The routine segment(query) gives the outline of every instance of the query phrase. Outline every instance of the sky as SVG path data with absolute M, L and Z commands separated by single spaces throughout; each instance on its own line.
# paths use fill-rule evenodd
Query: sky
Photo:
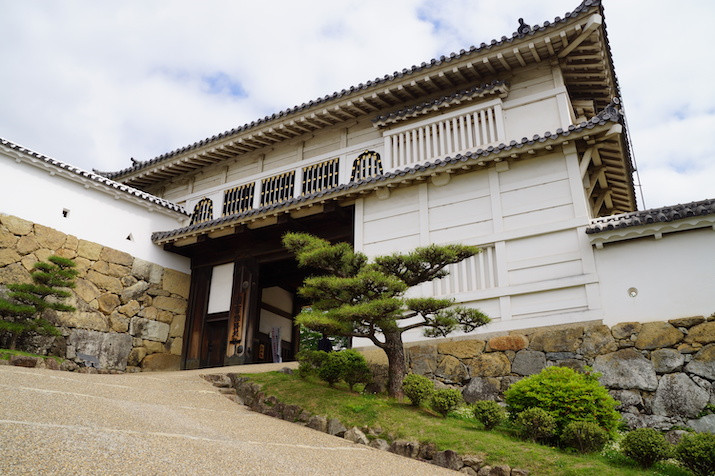
M 110 0 L 0 0 L 0 137 L 81 168 L 114 171 L 130 166 L 130 158 L 146 160 L 290 107 L 451 52 L 512 34 L 522 16 L 529 25 L 551 21 L 578 6 L 578 0 L 263 0 L 259 1 Z M 715 16 L 715 3 L 696 0 L 604 0 L 606 23 L 647 209 L 715 197 L 715 60 L 709 36 Z

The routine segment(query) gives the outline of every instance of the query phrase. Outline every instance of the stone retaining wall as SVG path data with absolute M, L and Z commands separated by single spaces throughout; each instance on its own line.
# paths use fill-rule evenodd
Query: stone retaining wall
M 708 403 L 715 404 L 715 317 L 678 318 L 667 322 L 621 323 L 610 328 L 602 324 L 561 326 L 518 331 L 481 340 L 463 338 L 420 343 L 406 347 L 406 357 L 409 371 L 433 378 L 438 384 L 462 389 L 466 401 L 489 400 L 501 401 L 505 390 L 513 383 L 527 376 L 540 372 L 544 367 L 557 365 L 580 369 L 587 365 L 603 374 L 600 381 L 621 404 L 619 409 L 630 426 L 666 429 L 679 425 L 687 425 L 699 431 L 715 432 L 715 414 L 697 417 Z M 380 363 L 384 355 L 380 349 L 363 351 L 369 360 Z
M 19 348 L 41 354 L 57 355 L 84 364 L 77 354 L 82 354 L 99 357 L 100 368 L 129 371 L 179 369 L 180 358 L 190 280 L 189 275 L 136 258 L 126 253 L 68 235 L 53 229 L 8 215 L 0 215 L 0 291 L 5 283 L 31 283 L 30 271 L 36 262 L 45 260 L 53 254 L 74 260 L 79 271 L 73 297 L 65 301 L 78 309 L 70 313 L 49 311 L 46 317 L 62 331 L 62 337 L 29 336 L 20 342 Z M 0 346 L 4 344 L 0 335 Z

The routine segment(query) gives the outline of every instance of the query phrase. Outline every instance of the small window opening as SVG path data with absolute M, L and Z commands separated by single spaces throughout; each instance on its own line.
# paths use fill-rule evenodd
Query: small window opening
M 130 233 L 131 234 L 127 235 L 126 240 L 130 241 L 134 241 L 133 235 Z
M 70 213 L 70 210 L 65 208 L 62 211 L 62 215 L 64 218 L 68 218 Z

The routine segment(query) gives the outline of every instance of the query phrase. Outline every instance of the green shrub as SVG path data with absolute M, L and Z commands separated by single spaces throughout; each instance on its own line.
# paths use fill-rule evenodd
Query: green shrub
M 699 433 L 684 435 L 676 447 L 674 453 L 675 457 L 685 466 L 698 476 L 705 476 L 715 474 L 715 434 Z
M 302 350 L 297 353 L 296 357 L 299 362 L 298 375 L 301 378 L 305 378 L 311 375 L 317 374 L 318 370 L 327 356 L 327 352 L 312 350 Z
M 372 375 L 369 367 L 363 355 L 356 351 L 351 349 L 347 349 L 339 352 L 342 356 L 343 360 L 343 371 L 342 378 L 348 384 L 351 391 L 352 391 L 355 384 L 360 383 L 366 384 L 370 382 L 372 378 Z
M 537 407 L 533 407 L 525 410 L 516 417 L 515 423 L 519 427 L 521 437 L 528 440 L 545 443 L 553 439 L 557 433 L 557 426 L 554 417 L 543 409 Z
M 424 376 L 416 374 L 408 374 L 404 379 L 402 385 L 403 392 L 409 399 L 413 406 L 420 406 L 422 402 L 425 402 L 429 400 L 434 392 L 434 383 L 428 378 Z
M 626 434 L 621 444 L 621 451 L 628 457 L 634 460 L 643 468 L 649 468 L 656 462 L 670 457 L 671 449 L 669 444 L 661 433 L 651 428 L 640 428 Z
M 443 416 L 445 416 L 451 411 L 455 409 L 463 400 L 461 392 L 457 389 L 441 389 L 434 392 L 431 399 L 431 408 Z
M 616 429 L 622 416 L 615 410 L 617 403 L 597 380 L 598 374 L 582 374 L 566 367 L 547 367 L 538 374 L 533 375 L 513 384 L 505 393 L 508 413 L 515 416 L 532 407 L 538 407 L 548 412 L 554 418 L 558 434 L 570 421 L 593 421 L 606 430 L 610 432 Z
M 326 382 L 332 387 L 336 383 L 341 380 L 344 372 L 344 356 L 340 353 L 327 353 L 327 354 L 320 367 L 318 370 L 318 377 L 322 380 Z
M 492 401 L 477 401 L 474 405 L 474 417 L 481 422 L 486 430 L 491 430 L 506 419 L 506 410 L 496 402 Z
M 609 439 L 608 433 L 594 422 L 580 421 L 575 421 L 566 425 L 561 434 L 561 442 L 564 446 L 574 448 L 578 450 L 582 453 L 587 453 L 599 451 L 605 446 Z

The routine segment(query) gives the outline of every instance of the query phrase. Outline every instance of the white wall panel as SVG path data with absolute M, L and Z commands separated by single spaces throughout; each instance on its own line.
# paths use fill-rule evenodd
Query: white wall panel
M 230 310 L 231 298 L 233 285 L 234 263 L 227 263 L 213 267 L 209 293 L 208 313 L 226 312 Z
M 505 102 L 504 109 L 504 116 L 506 139 L 512 139 L 519 140 L 523 137 L 531 138 L 536 134 L 542 135 L 546 131 L 554 132 L 561 127 L 558 103 L 555 97 L 550 97 L 545 99 L 511 108 Z
M 570 183 L 566 179 L 555 182 L 551 182 L 501 193 L 503 215 L 507 216 L 530 212 L 534 210 L 540 210 L 558 206 L 571 204 Z
M 584 286 L 573 287 L 535 293 L 511 296 L 511 304 L 512 318 L 517 319 L 530 318 L 587 309 L 587 298 Z

